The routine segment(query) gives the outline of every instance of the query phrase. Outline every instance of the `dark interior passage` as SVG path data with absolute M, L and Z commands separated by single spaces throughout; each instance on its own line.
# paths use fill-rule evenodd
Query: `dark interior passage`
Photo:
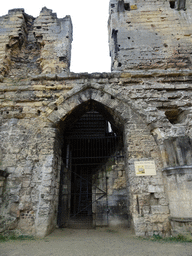
M 94 202 L 92 191 L 98 185 L 93 183 L 93 175 L 99 171 L 106 164 L 110 157 L 118 154 L 118 148 L 122 148 L 122 137 L 120 133 L 119 134 L 113 131 L 110 123 L 98 112 L 94 110 L 90 110 L 83 115 L 75 122 L 65 130 L 64 135 L 63 160 L 66 172 L 67 173 L 61 172 L 61 187 L 66 187 L 64 183 L 68 182 L 68 191 L 67 196 L 63 195 L 62 189 L 60 189 L 59 209 L 60 213 L 60 220 L 62 214 L 69 219 L 68 223 L 72 220 L 82 221 L 84 219 L 87 223 L 89 220 L 92 224 L 92 205 Z M 97 199 L 105 197 L 107 198 L 107 179 L 106 182 L 106 186 L 105 190 L 99 189 L 99 195 Z M 67 210 L 65 204 L 68 204 L 68 216 L 63 212 Z M 66 174 L 68 178 L 64 177 Z

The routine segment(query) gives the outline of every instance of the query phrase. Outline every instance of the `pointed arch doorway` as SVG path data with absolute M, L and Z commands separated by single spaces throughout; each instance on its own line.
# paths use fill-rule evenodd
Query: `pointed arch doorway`
M 110 216 L 115 214 L 120 215 L 124 212 L 125 220 L 127 216 L 127 207 L 124 202 L 124 209 L 119 209 L 120 212 L 118 213 L 119 204 L 111 193 L 113 176 L 116 168 L 124 165 L 123 142 L 123 132 L 122 125 L 118 128 L 112 116 L 103 104 L 91 100 L 83 103 L 72 111 L 61 125 L 63 143 L 62 154 L 62 166 L 60 176 L 59 209 L 58 207 L 58 227 L 91 228 L 97 226 L 106 226 L 109 224 Z M 122 196 L 116 196 L 126 201 L 126 195 Z M 118 204 L 117 208 L 114 204 Z

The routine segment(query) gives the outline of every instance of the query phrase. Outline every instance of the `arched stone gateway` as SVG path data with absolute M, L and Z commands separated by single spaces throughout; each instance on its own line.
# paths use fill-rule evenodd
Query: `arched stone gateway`
M 136 235 L 165 235 L 191 231 L 192 193 L 192 168 L 191 75 L 191 34 L 185 31 L 191 21 L 191 4 L 187 4 L 178 12 L 178 8 L 165 1 L 154 1 L 153 7 L 145 1 L 130 5 L 122 1 L 112 0 L 109 7 L 110 12 L 108 25 L 110 54 L 112 62 L 112 73 L 77 74 L 69 72 L 70 64 L 72 33 L 72 24 L 70 16 L 60 19 L 50 9 L 44 8 L 36 19 L 25 13 L 23 9 L 10 10 L 8 14 L 0 18 L 1 29 L 0 56 L 0 203 L 0 232 L 14 231 L 41 236 L 45 236 L 58 226 L 83 225 L 83 219 L 91 227 L 101 225 L 118 225 L 133 228 Z M 167 26 L 162 26 L 163 21 Z M 141 19 L 145 25 L 141 25 Z
M 57 225 L 61 226 L 82 225 L 82 218 L 77 218 L 86 212 L 87 216 L 91 216 L 91 226 L 112 225 L 116 225 L 133 228 L 137 235 L 151 234 L 154 232 L 164 233 L 169 232 L 169 220 L 168 222 L 169 210 L 166 195 L 164 189 L 162 173 L 162 163 L 158 147 L 145 122 L 129 105 L 119 100 L 114 96 L 92 88 L 89 88 L 72 94 L 62 102 L 60 101 L 55 110 L 46 117 L 54 124 L 54 142 L 53 155 L 51 159 L 52 163 L 50 170 L 51 179 L 57 182 L 53 192 L 50 196 L 50 191 L 45 192 L 40 198 L 36 218 L 36 231 L 37 235 L 42 236 L 49 232 Z M 87 156 L 93 158 L 95 155 L 86 154 L 79 160 L 88 166 L 91 174 L 91 179 L 80 174 L 81 171 L 77 171 L 73 165 L 73 157 L 78 158 L 78 154 L 74 153 L 74 144 L 69 148 L 76 136 L 85 141 L 91 140 L 98 136 L 102 141 L 104 148 L 100 145 L 101 149 L 97 148 L 96 159 L 101 161 L 90 171 L 90 166 L 93 162 L 87 164 Z M 114 147 L 107 149 L 104 140 L 108 139 L 109 136 L 122 138 L 122 142 Z M 49 203 L 46 207 L 50 209 L 50 215 L 43 212 L 45 198 L 50 197 Z M 81 207 L 81 200 L 87 188 L 87 197 L 89 202 Z M 85 128 L 90 122 L 95 134 L 89 134 L 90 129 L 87 130 L 87 135 L 83 134 Z M 42 179 L 41 188 L 43 191 L 46 186 L 46 180 L 42 174 Z M 105 130 L 103 135 L 98 133 L 99 126 Z M 98 150 L 108 150 L 107 155 L 103 154 Z M 111 134 L 107 128 L 106 123 L 111 125 Z M 96 121 L 99 116 L 101 123 L 105 121 L 105 126 Z M 85 144 L 89 142 L 84 142 L 84 148 L 87 153 L 88 150 Z M 80 151 L 82 144 L 75 149 Z M 93 143 L 92 148 L 98 147 Z
M 58 223 L 59 227 L 68 226 L 77 227 L 78 225 L 85 227 L 106 226 L 113 222 L 121 225 L 128 226 L 128 221 L 126 180 L 124 166 L 123 135 L 123 131 L 121 126 L 116 126 L 112 116 L 103 105 L 95 101 L 90 100 L 81 104 L 73 110 L 71 114 L 66 119 L 60 123 L 60 130 L 61 138 L 63 138 L 62 159 L 63 164 L 60 177 L 60 194 L 58 218 Z

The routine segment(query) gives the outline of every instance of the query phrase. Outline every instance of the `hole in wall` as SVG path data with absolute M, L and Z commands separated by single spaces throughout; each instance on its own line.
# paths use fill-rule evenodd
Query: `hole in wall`
M 115 49 L 115 53 L 116 55 L 119 50 L 118 41 L 117 43 L 117 38 L 118 30 L 113 29 L 112 32 L 111 38 L 113 38 L 114 42 Z
M 165 114 L 170 123 L 175 124 L 180 123 L 182 122 L 184 117 L 183 112 L 183 111 L 176 107 L 171 109 L 165 110 Z
M 9 44 L 6 44 L 6 49 L 10 49 L 11 47 L 10 48 Z
M 130 11 L 130 4 L 128 3 L 124 3 L 124 8 L 126 11 Z
M 187 116 L 187 111 L 183 111 L 182 109 L 177 106 L 173 106 L 171 107 L 158 107 L 158 109 L 164 112 L 166 116 L 170 123 L 175 124 L 184 122 Z
M 39 35 L 40 36 L 36 36 L 36 39 L 41 40 L 43 39 L 43 36 Z
M 170 123 L 174 124 L 178 122 L 178 117 L 179 113 L 178 109 L 173 109 L 165 111 L 165 114 L 167 118 L 170 122 Z
M 62 62 L 66 61 L 66 57 L 62 56 L 63 57 L 59 57 L 59 61 L 64 61 Z
M 175 7 L 175 1 L 169 1 L 170 7 L 172 9 L 176 8 Z

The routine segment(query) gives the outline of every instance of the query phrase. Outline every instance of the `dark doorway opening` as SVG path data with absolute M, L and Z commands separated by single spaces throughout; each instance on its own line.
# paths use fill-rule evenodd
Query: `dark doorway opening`
M 117 160 L 123 158 L 122 149 L 123 142 L 122 133 L 101 114 L 94 109 L 90 109 L 84 114 L 68 125 L 68 126 L 64 131 L 62 160 L 63 158 L 63 167 L 61 171 L 61 179 L 58 216 L 58 223 L 59 227 L 87 228 L 91 228 L 95 226 L 95 217 L 94 212 L 95 204 L 99 205 L 100 208 L 98 216 L 105 221 L 102 223 L 108 224 L 108 216 L 107 175 L 107 167 L 109 163 Z M 101 175 L 101 169 L 102 171 L 102 185 L 98 183 L 98 176 Z

